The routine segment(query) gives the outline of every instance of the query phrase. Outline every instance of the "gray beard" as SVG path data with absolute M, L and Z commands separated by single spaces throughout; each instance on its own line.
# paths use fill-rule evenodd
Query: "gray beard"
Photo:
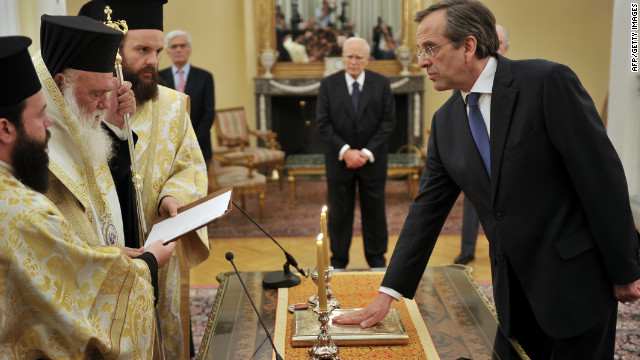
M 101 125 L 101 121 L 96 121 L 94 117 L 98 116 L 102 119 L 106 115 L 107 109 L 97 110 L 90 114 L 86 114 L 86 112 L 80 108 L 75 95 L 75 88 L 73 85 L 65 84 L 65 88 L 62 92 L 70 113 L 77 126 L 78 132 L 78 145 L 83 156 L 88 160 L 90 165 L 94 167 L 98 166 L 104 163 L 108 163 L 114 154 L 113 147 L 113 142 L 109 134 Z

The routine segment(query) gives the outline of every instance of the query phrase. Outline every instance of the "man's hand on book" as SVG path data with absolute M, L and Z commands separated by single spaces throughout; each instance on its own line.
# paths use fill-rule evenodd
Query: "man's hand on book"
M 343 325 L 354 325 L 358 324 L 363 328 L 371 327 L 385 318 L 389 311 L 391 303 L 395 299 L 389 295 L 384 293 L 379 293 L 375 300 L 368 306 L 361 310 L 338 316 L 333 318 L 331 322 Z

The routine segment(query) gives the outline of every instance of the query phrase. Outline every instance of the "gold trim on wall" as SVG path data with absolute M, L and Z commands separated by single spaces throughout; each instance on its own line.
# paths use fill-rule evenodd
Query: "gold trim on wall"
M 254 13 L 256 28 L 257 53 L 259 54 L 267 45 L 271 48 L 277 48 L 276 39 L 274 8 L 274 0 L 254 0 Z M 324 71 L 324 62 L 301 63 L 285 62 L 276 62 L 271 70 L 272 74 L 276 77 L 317 77 L 322 75 Z M 402 36 L 403 42 L 411 49 L 415 49 L 415 35 L 417 28 L 417 24 L 413 21 L 416 12 L 422 9 L 421 4 L 421 0 L 402 0 L 403 17 Z M 396 75 L 402 70 L 402 66 L 398 60 L 377 60 L 370 62 L 367 68 L 373 71 L 386 75 Z M 413 73 L 418 73 L 417 59 L 412 55 L 412 61 L 408 69 Z M 266 71 L 257 57 L 256 61 L 258 65 L 258 76 L 262 76 Z

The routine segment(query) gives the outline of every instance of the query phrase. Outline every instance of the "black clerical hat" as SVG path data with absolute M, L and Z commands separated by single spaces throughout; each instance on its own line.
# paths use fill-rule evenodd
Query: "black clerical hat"
M 38 92 L 42 88 L 35 70 L 28 51 L 28 47 L 32 42 L 30 38 L 22 36 L 8 36 L 6 37 L 0 37 L 0 85 L 0 107 L 2 107 L 14 105 Z
M 92 0 L 85 4 L 79 11 L 79 15 L 84 15 L 103 22 L 108 21 L 104 12 L 105 7 L 108 6 L 112 9 L 111 21 L 125 20 L 129 29 L 133 30 L 138 29 L 152 29 L 163 30 L 163 6 L 168 0 Z
M 52 77 L 68 68 L 85 71 L 105 73 L 113 71 L 117 49 L 123 35 L 121 31 L 116 30 L 85 16 L 57 16 L 43 15 L 41 19 L 41 31 L 40 36 L 42 57 Z

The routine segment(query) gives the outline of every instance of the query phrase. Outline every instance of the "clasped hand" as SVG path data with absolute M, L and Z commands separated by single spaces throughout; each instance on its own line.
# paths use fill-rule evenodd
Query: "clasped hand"
M 360 150 L 353 149 L 349 149 L 344 152 L 343 156 L 343 160 L 345 161 L 347 168 L 355 169 L 361 167 L 366 164 L 369 159 L 367 155 Z
M 623 304 L 629 302 L 634 302 L 640 299 L 640 279 L 628 284 L 622 285 L 614 284 L 614 297 Z

